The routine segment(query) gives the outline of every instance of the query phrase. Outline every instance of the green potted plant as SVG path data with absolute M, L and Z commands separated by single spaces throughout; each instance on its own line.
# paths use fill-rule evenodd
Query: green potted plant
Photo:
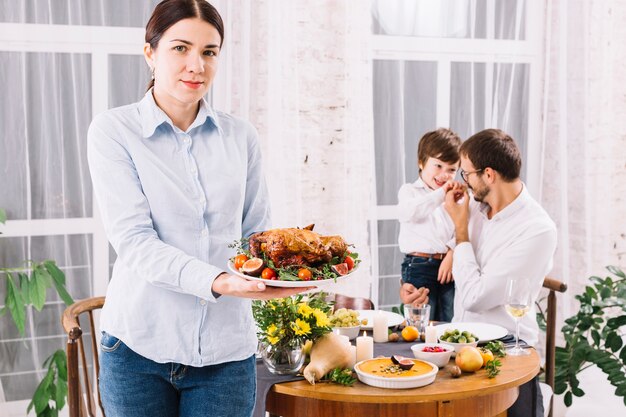
M 47 290 L 53 287 L 67 306 L 74 302 L 65 287 L 65 276 L 52 259 L 38 262 L 27 260 L 22 267 L 0 267 L 0 275 L 4 278 L 6 289 L 5 305 L 0 311 L 0 317 L 8 313 L 22 337 L 25 333 L 26 310 L 30 306 L 34 307 L 36 311 L 41 311 L 47 298 Z M 43 366 L 47 369 L 47 373 L 39 384 L 28 407 L 27 413 L 34 407 L 37 417 L 56 416 L 66 403 L 67 393 L 67 368 L 65 351 L 59 348 L 45 360 Z M 4 224 L 6 220 L 6 213 L 4 209 L 0 209 L 0 224 Z
M 585 394 L 580 385 L 577 375 L 586 368 L 595 365 L 607 375 L 609 381 L 615 388 L 615 395 L 623 398 L 626 405 L 626 350 L 621 336 L 626 328 L 626 275 L 619 267 L 607 266 L 608 271 L 613 275 L 603 278 L 596 276 L 590 277 L 591 285 L 586 286 L 584 291 L 575 297 L 581 303 L 577 313 L 566 319 L 562 331 L 565 341 L 565 347 L 556 347 L 555 364 L 556 368 L 555 379 L 555 394 L 564 394 L 564 401 L 567 406 L 571 406 L 574 396 L 580 397 Z

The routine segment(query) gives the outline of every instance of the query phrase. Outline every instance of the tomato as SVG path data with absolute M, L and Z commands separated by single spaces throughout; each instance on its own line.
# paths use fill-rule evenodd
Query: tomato
M 303 268 L 298 271 L 298 277 L 299 279 L 304 281 L 308 281 L 312 279 L 312 275 L 311 271 L 305 268 Z
M 240 269 L 243 265 L 249 258 L 244 254 L 240 254 L 234 257 L 234 265 L 235 269 L 240 270 Z
M 264 279 L 271 280 L 275 280 L 277 279 L 277 275 L 275 271 L 273 269 L 269 268 L 266 268 L 262 270 L 261 277 Z
M 352 257 L 348 256 L 346 256 L 345 260 L 344 258 L 344 263 L 346 263 L 349 271 L 353 269 L 355 264 L 354 260 Z

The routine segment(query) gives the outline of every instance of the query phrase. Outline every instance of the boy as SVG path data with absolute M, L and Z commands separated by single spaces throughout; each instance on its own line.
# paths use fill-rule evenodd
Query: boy
M 453 181 L 459 167 L 459 149 L 461 141 L 457 134 L 448 129 L 442 128 L 425 134 L 420 140 L 418 147 L 418 159 L 419 177 L 414 183 L 404 184 L 398 192 L 400 229 L 399 236 L 400 251 L 406 254 L 401 267 L 402 282 L 412 284 L 415 288 L 426 287 L 429 291 L 429 303 L 431 307 L 431 320 L 451 322 L 453 316 L 454 294 L 454 284 L 452 274 L 452 252 L 450 248 L 454 243 L 454 226 L 443 207 L 444 198 L 447 191 L 452 189 Z

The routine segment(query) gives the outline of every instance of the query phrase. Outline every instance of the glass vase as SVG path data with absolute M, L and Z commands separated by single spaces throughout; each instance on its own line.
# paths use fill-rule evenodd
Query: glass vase
M 261 354 L 263 361 L 270 372 L 279 375 L 296 375 L 304 363 L 305 355 L 301 345 L 296 346 L 282 345 L 280 344 L 274 345 L 269 344 L 262 347 Z

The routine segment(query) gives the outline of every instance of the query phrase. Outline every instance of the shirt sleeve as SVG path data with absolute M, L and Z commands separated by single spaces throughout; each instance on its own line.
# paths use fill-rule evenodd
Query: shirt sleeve
M 262 157 L 256 129 L 250 125 L 249 127 L 248 146 L 248 165 L 246 186 L 242 225 L 242 232 L 244 237 L 248 237 L 255 232 L 268 230 L 270 227 L 270 201 L 263 171 L 262 162 Z
M 99 115 L 92 123 L 88 132 L 88 162 L 95 194 L 106 233 L 120 260 L 137 274 L 138 278 L 146 280 L 152 284 L 174 291 L 193 295 L 211 301 L 216 301 L 211 289 L 214 279 L 223 272 L 220 268 L 206 263 L 160 240 L 153 226 L 149 204 L 142 190 L 142 184 L 131 156 L 126 149 L 123 138 L 119 138 L 110 126 L 114 125 L 103 115 Z
M 411 184 L 405 184 L 400 189 L 398 193 L 398 213 L 400 222 L 419 222 L 431 215 L 434 210 L 444 202 L 445 193 L 443 187 L 434 191 L 426 193 L 423 195 L 415 195 Z
M 508 279 L 513 277 L 526 278 L 533 281 L 530 284 L 533 291 L 540 289 L 546 272 L 546 265 L 550 265 L 556 246 L 556 233 L 554 229 L 544 228 L 528 236 L 523 236 L 517 239 L 502 251 L 502 255 L 490 260 L 482 269 L 476 259 L 471 243 L 463 242 L 457 245 L 454 250 L 453 267 L 453 274 L 456 284 L 455 297 L 459 297 L 464 310 L 476 313 L 483 312 L 502 305 L 506 294 L 506 287 Z

